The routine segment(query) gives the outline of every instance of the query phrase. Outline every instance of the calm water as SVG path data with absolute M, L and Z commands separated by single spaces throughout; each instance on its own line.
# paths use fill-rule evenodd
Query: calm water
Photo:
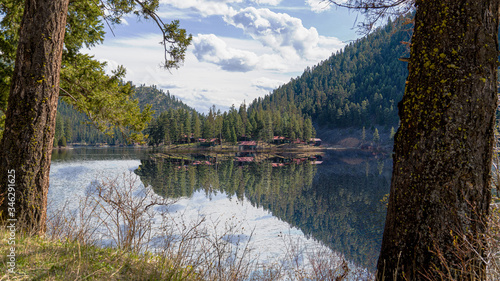
M 228 220 L 236 218 L 245 227 L 254 231 L 252 239 L 263 252 L 261 258 L 277 258 L 282 252 L 279 243 L 282 232 L 301 240 L 306 247 L 326 246 L 342 255 L 355 265 L 374 270 L 381 242 L 386 208 L 382 200 L 389 191 L 392 160 L 357 151 L 328 151 L 306 155 L 288 155 L 251 154 L 238 158 L 233 155 L 173 154 L 169 155 L 153 153 L 143 149 L 119 148 L 78 149 L 54 151 L 50 177 L 51 181 L 49 200 L 56 205 L 83 195 L 91 182 L 104 175 L 110 176 L 133 170 L 145 187 L 150 185 L 157 195 L 179 199 L 171 211 L 192 217 L 202 214 L 212 216 L 212 220 Z

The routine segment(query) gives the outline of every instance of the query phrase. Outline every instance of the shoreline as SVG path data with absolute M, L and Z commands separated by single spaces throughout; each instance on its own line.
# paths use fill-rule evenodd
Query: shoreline
M 190 144 L 184 144 L 162 145 L 157 147 L 145 145 L 83 145 L 79 144 L 73 145 L 68 145 L 64 147 L 54 147 L 53 150 L 60 150 L 58 151 L 70 150 L 82 148 L 89 149 L 128 149 L 151 150 L 152 152 L 169 153 L 194 153 L 198 152 L 219 153 L 298 153 L 311 152 L 334 151 L 359 151 L 378 154 L 390 154 L 393 150 L 383 146 L 377 147 L 364 148 L 360 147 L 344 146 L 337 144 L 334 145 L 328 144 L 317 146 L 301 144 L 283 144 L 279 145 L 271 144 L 259 145 L 255 148 L 251 149 L 242 149 L 237 145 L 227 144 L 217 145 L 209 147 L 200 146 L 199 143 L 194 143 Z

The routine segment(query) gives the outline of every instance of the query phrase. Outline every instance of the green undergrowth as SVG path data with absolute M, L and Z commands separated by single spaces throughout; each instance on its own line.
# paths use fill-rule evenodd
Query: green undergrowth
M 32 237 L 16 237 L 15 252 L 15 266 L 14 273 L 9 272 L 9 257 L 7 257 L 11 252 L 11 247 L 8 243 L 10 233 L 2 227 L 0 247 L 1 257 L 0 280 L 198 280 L 190 268 L 173 268 L 169 265 L 169 261 L 160 257 L 149 254 L 139 254 L 114 248 L 106 248 L 90 245 L 83 245 L 77 242 L 68 241 L 52 240 L 36 236 Z

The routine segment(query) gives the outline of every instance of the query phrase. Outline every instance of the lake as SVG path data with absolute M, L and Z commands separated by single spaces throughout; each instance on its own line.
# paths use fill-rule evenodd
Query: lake
M 79 199 L 85 196 L 94 183 L 105 177 L 118 177 L 124 173 L 130 173 L 138 176 L 138 182 L 152 189 L 156 195 L 175 200 L 167 209 L 171 218 L 196 221 L 200 216 L 215 225 L 226 226 L 230 223 L 238 228 L 238 239 L 245 241 L 250 240 L 261 261 L 271 262 L 285 255 L 288 240 L 300 244 L 302 250 L 325 247 L 345 258 L 353 266 L 374 271 L 381 243 L 386 210 L 384 197 L 389 191 L 392 162 L 390 158 L 361 151 L 340 151 L 328 150 L 303 154 L 280 153 L 270 154 L 248 153 L 244 155 L 206 153 L 190 154 L 158 153 L 145 149 L 123 148 L 76 148 L 67 150 L 54 150 L 52 158 L 49 195 L 49 214 L 56 212 L 65 204 L 76 210 Z M 154 217 L 155 222 L 162 218 Z

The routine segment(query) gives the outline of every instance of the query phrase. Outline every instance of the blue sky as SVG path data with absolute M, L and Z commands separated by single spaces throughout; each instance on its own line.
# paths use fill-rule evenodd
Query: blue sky
M 186 54 L 186 61 L 180 69 L 169 72 L 159 67 L 163 57 L 160 33 L 153 22 L 130 16 L 125 18 L 123 24 L 113 28 L 113 34 L 108 32 L 104 43 L 88 51 L 99 60 L 108 62 L 110 69 L 123 64 L 127 69 L 127 79 L 137 84 L 156 85 L 174 95 L 201 112 L 206 112 L 213 104 L 224 111 L 233 104 L 238 107 L 244 100 L 248 104 L 257 97 L 266 95 L 280 85 L 301 74 L 305 68 L 316 64 L 342 48 L 346 43 L 359 37 L 354 27 L 362 17 L 356 12 L 331 6 L 321 0 L 160 0 L 161 4 L 158 13 L 166 23 L 179 18 L 181 27 L 193 36 L 193 41 Z

